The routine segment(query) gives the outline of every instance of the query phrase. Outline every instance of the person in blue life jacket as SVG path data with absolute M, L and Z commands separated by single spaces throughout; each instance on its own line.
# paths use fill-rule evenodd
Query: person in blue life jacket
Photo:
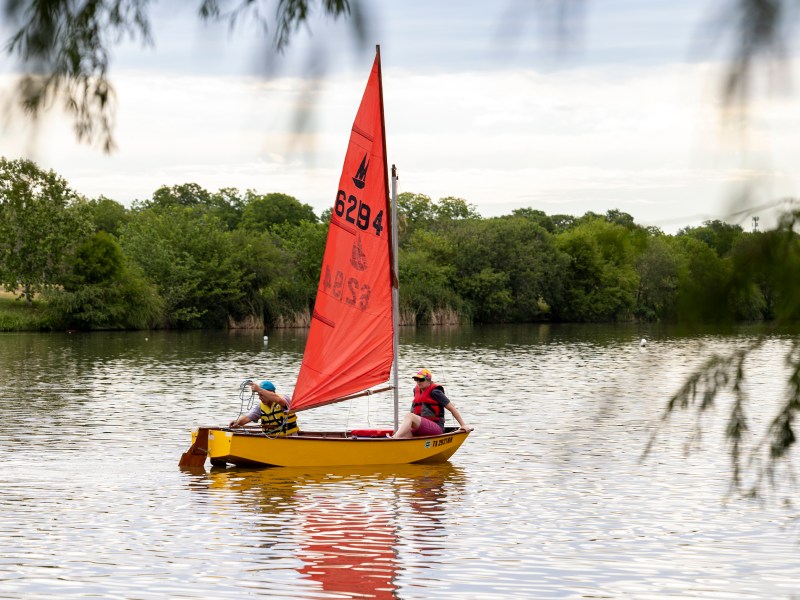
M 255 382 L 250 382 L 251 390 L 258 395 L 259 400 L 248 413 L 241 415 L 230 423 L 231 428 L 241 427 L 247 423 L 259 421 L 265 434 L 273 436 L 296 436 L 299 431 L 296 414 L 289 410 L 290 395 L 277 395 L 275 385 L 271 381 L 265 380 L 259 384 Z
M 444 410 L 449 410 L 463 431 L 472 431 L 472 428 L 466 425 L 458 410 L 445 394 L 442 386 L 432 381 L 432 373 L 427 369 L 420 369 L 412 378 L 416 383 L 411 411 L 405 415 L 396 432 L 392 437 L 398 439 L 425 436 L 439 435 L 443 433 L 444 421 Z

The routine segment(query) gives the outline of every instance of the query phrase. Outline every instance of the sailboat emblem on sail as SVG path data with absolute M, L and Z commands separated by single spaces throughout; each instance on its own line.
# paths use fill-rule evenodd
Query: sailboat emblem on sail
M 362 160 L 358 170 L 356 174 L 352 179 L 357 188 L 362 189 L 365 187 L 365 184 L 368 166 L 367 158 L 367 154 L 365 154 Z
M 350 263 L 357 271 L 365 271 L 367 267 L 367 257 L 363 249 L 360 235 L 359 235 L 352 247 Z

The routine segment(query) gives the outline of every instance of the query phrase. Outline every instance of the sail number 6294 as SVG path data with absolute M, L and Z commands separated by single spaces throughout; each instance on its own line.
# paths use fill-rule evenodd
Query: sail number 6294
M 337 217 L 344 218 L 347 222 L 354 224 L 361 230 L 366 231 L 371 225 L 374 230 L 376 235 L 380 236 L 383 229 L 383 210 L 379 211 L 371 223 L 371 207 L 365 202 L 360 200 L 353 195 L 347 195 L 343 190 L 339 190 L 334 207 L 334 211 Z

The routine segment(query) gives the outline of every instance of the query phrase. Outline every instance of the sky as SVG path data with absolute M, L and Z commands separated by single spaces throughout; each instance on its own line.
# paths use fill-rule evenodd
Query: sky
M 570 4 L 577 9 L 567 19 L 569 36 L 557 36 L 557 22 L 537 7 L 559 4 L 519 0 L 463 2 L 360 0 L 368 24 L 365 44 L 357 44 L 349 21 L 314 21 L 294 38 L 286 53 L 268 60 L 264 34 L 254 27 L 205 24 L 196 15 L 196 3 L 155 2 L 152 11 L 154 47 L 125 41 L 113 49 L 110 77 L 117 93 L 116 151 L 108 156 L 99 148 L 76 143 L 69 120 L 54 106 L 32 137 L 29 124 L 18 116 L 5 122 L 0 139 L 0 156 L 31 159 L 63 176 L 76 191 L 91 198 L 102 195 L 127 205 L 150 197 L 158 187 L 194 182 L 211 191 L 229 187 L 290 194 L 319 213 L 333 205 L 350 130 L 374 58 L 375 44 L 381 44 L 388 160 L 398 168 L 401 192 L 423 193 L 435 200 L 450 196 L 463 198 L 485 217 L 504 215 L 522 207 L 558 214 L 604 213 L 612 208 L 631 214 L 637 223 L 671 232 L 717 218 L 751 228 L 756 214 L 762 229 L 770 227 L 783 199 L 797 195 L 800 154 L 800 121 L 788 74 L 797 71 L 791 59 L 774 92 L 754 94 L 746 130 L 726 127 L 721 117 L 719 88 L 729 52 L 714 16 L 724 1 L 587 0 Z M 14 63 L 6 55 L 0 65 L 0 102 L 5 102 L 16 78 Z M 299 114 L 307 119 L 299 133 L 295 123 Z

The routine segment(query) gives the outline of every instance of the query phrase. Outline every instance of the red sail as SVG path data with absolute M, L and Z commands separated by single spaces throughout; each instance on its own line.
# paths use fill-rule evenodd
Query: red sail
M 388 380 L 393 358 L 392 274 L 391 269 L 391 218 L 384 134 L 380 63 L 378 53 L 353 126 L 331 218 L 319 285 L 308 338 L 291 405 L 293 410 L 301 410 L 329 403 Z

